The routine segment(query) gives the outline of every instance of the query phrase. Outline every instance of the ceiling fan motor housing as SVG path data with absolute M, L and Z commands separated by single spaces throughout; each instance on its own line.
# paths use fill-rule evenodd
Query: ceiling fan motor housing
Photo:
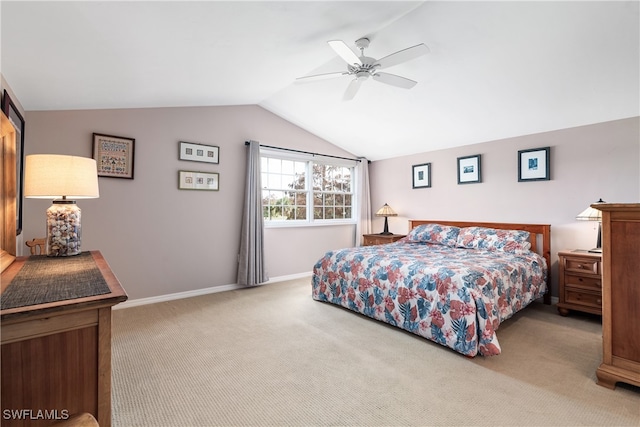
M 348 73 L 354 75 L 359 78 L 366 78 L 373 74 L 377 67 L 376 60 L 373 58 L 362 56 L 360 58 L 362 64 L 348 65 Z
M 365 49 L 369 47 L 370 40 L 366 37 L 364 38 L 357 39 L 355 43 L 357 48 L 363 50 L 361 49 Z

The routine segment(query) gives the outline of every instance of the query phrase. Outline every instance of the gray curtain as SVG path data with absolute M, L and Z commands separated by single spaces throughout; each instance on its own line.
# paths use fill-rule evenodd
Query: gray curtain
M 361 157 L 357 167 L 357 190 L 358 206 L 355 241 L 355 246 L 362 246 L 362 234 L 369 234 L 372 232 L 371 217 L 372 219 L 369 177 L 369 163 L 367 159 Z
M 266 270 L 264 255 L 264 225 L 262 213 L 261 179 L 260 164 L 260 143 L 251 140 L 248 145 L 246 176 L 246 182 L 241 232 L 240 249 L 238 259 L 237 284 L 247 286 L 256 286 L 269 280 Z

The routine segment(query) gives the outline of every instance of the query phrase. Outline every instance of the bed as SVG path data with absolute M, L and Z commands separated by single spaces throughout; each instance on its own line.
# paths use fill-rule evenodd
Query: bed
M 316 300 L 337 305 L 408 331 L 448 347 L 468 357 L 496 355 L 502 351 L 496 335 L 499 325 L 538 298 L 549 304 L 550 225 L 422 220 L 409 220 L 409 235 L 391 244 L 340 249 L 328 252 L 314 265 L 312 279 L 312 297 Z

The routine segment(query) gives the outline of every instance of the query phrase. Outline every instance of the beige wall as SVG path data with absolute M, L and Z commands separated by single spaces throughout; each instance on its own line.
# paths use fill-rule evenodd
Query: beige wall
M 257 106 L 236 106 L 232 107 L 213 107 L 26 112 L 26 154 L 43 153 L 65 154 L 92 157 L 92 132 L 135 138 L 135 156 L 134 179 L 99 178 L 100 199 L 77 201 L 82 210 L 83 250 L 101 250 L 132 299 L 149 297 L 235 283 L 246 153 L 245 140 L 254 139 L 264 144 L 345 156 L 351 155 Z M 310 272 L 313 265 L 327 250 L 352 244 L 354 226 L 340 226 L 266 230 L 267 267 L 271 278 Z M 200 170 L 220 173 L 220 192 L 177 190 L 177 170 Z M 220 163 L 216 165 L 178 160 L 178 144 L 180 140 L 220 146 Z M 24 239 L 45 235 L 44 213 L 51 201 L 27 199 L 24 206 Z
M 98 249 L 104 253 L 132 299 L 149 297 L 235 283 L 236 261 L 244 179 L 245 140 L 254 139 L 264 144 L 348 156 L 352 155 L 256 106 L 164 108 L 151 109 L 26 112 L 26 154 L 51 153 L 91 156 L 91 133 L 96 132 L 136 138 L 135 180 L 100 178 L 100 199 L 78 201 L 83 213 L 83 250 Z M 639 202 L 640 196 L 640 117 L 627 119 L 372 162 L 370 175 L 373 210 L 388 202 L 400 215 L 389 219 L 391 232 L 406 233 L 409 218 L 444 219 L 548 223 L 552 225 L 553 294 L 557 296 L 557 251 L 566 248 L 591 248 L 596 242 L 595 224 L 575 221 L 575 215 L 600 197 L 609 202 Z M 267 267 L 272 278 L 309 272 L 314 262 L 327 250 L 352 245 L 354 226 L 266 229 Z M 517 150 L 551 146 L 551 181 L 517 182 Z M 181 169 L 220 172 L 220 192 L 181 191 L 177 189 L 177 172 Z M 179 140 L 219 145 L 220 165 L 179 161 L 177 156 Z M 24 201 L 24 240 L 44 235 L 44 212 L 51 202 L 30 199 Z M 481 154 L 483 183 L 458 185 L 456 178 L 456 157 Z M 432 189 L 411 189 L 411 165 L 432 162 Z M 382 230 L 382 219 L 374 217 L 374 231 Z
M 597 231 L 595 223 L 575 221 L 575 216 L 600 197 L 608 202 L 640 202 L 640 118 L 628 119 L 496 141 L 374 162 L 370 169 L 372 202 L 374 211 L 386 202 L 400 215 L 389 219 L 391 232 L 407 233 L 408 219 L 428 219 L 475 220 L 502 222 L 548 223 L 552 225 L 552 254 L 553 294 L 557 296 L 557 250 L 578 248 L 587 249 L 595 246 Z M 517 182 L 517 150 L 551 146 L 551 181 Z M 457 185 L 457 157 L 482 154 L 482 183 Z M 412 164 L 432 163 L 432 188 L 412 189 Z M 373 230 L 382 230 L 382 219 L 376 217 Z

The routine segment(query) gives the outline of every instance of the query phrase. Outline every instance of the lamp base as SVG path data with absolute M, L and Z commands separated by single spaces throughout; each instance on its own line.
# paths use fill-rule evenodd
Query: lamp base
M 391 235 L 394 233 L 389 232 L 388 222 L 388 218 L 389 217 L 385 216 L 384 227 L 383 232 L 380 233 L 380 235 Z
M 47 220 L 47 233 L 45 243 L 45 249 L 46 255 L 52 257 L 77 255 L 81 253 L 81 210 L 73 200 L 54 200 L 52 205 L 46 210 Z

